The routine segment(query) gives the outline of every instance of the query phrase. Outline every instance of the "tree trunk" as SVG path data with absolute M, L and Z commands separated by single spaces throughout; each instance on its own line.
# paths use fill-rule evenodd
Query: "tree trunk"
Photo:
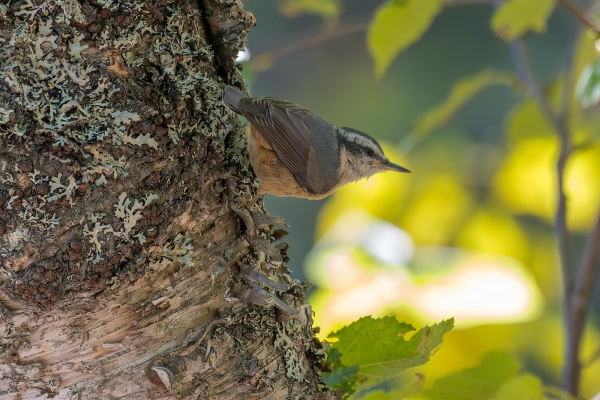
M 324 353 L 313 336 L 310 306 L 302 305 L 306 288 L 287 274 L 284 245 L 273 245 L 285 232 L 272 228 L 279 220 L 264 214 L 262 199 L 256 200 L 256 183 L 248 163 L 243 127 L 221 102 L 222 83 L 243 85 L 233 62 L 255 20 L 237 0 L 157 1 L 1 0 L 0 5 L 0 313 L 0 399 L 66 398 L 99 399 L 193 398 L 230 399 L 334 398 L 326 391 L 318 372 Z

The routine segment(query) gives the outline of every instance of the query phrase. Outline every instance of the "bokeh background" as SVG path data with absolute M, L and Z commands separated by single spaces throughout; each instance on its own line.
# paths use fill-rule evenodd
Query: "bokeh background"
M 534 101 L 510 81 L 514 68 L 507 43 L 494 35 L 489 23 L 494 9 L 485 5 L 447 6 L 420 40 L 399 55 L 381 79 L 375 79 L 374 64 L 367 49 L 366 31 L 380 0 L 344 1 L 329 16 L 300 12 L 291 1 L 245 0 L 245 7 L 257 18 L 257 26 L 249 33 L 249 59 L 243 63 L 252 96 L 274 95 L 303 105 L 339 126 L 348 126 L 367 132 L 379 140 L 391 160 L 414 171 L 410 174 L 385 173 L 344 187 L 325 200 L 315 201 L 266 196 L 268 212 L 285 218 L 291 233 L 287 238 L 294 276 L 315 283 L 310 296 L 321 337 L 364 315 L 391 315 L 418 328 L 455 316 L 456 328 L 446 336 L 442 347 L 427 365 L 404 374 L 398 385 L 420 372 L 428 381 L 477 365 L 488 350 L 506 351 L 547 384 L 559 383 L 562 364 L 561 278 L 552 224 L 555 205 L 557 138 Z M 575 142 L 582 145 L 567 165 L 568 224 L 574 235 L 574 254 L 580 255 L 582 243 L 600 204 L 600 121 L 594 107 L 571 112 Z M 558 6 L 550 18 L 545 33 L 527 35 L 525 41 L 537 78 L 552 99 L 557 99 L 573 35 L 580 36 L 575 67 L 576 77 L 597 56 L 595 32 L 577 28 L 580 23 Z M 583 358 L 587 363 L 583 371 L 582 394 L 589 399 L 600 390 L 600 327 L 599 323 L 600 297 L 597 289 L 583 348 Z M 441 126 L 423 134 L 423 116 L 446 99 L 458 81 L 489 82 Z M 496 78 L 507 72 L 507 79 Z

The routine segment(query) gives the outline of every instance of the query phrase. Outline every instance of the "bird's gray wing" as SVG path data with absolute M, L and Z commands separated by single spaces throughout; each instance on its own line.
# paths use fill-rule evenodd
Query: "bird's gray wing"
M 313 194 L 321 194 L 333 187 L 331 183 L 321 177 L 319 173 L 315 171 L 315 161 L 311 155 L 312 132 L 305 122 L 320 119 L 317 115 L 299 105 L 279 99 L 268 97 L 247 98 L 240 101 L 238 107 L 240 112 L 258 131 L 261 135 L 270 145 L 280 161 L 291 171 L 299 184 Z

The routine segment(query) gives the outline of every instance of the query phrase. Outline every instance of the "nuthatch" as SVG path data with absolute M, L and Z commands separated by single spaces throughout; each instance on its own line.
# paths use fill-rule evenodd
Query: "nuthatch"
M 270 194 L 281 196 L 320 199 L 327 196 L 340 186 L 372 175 L 384 171 L 411 172 L 406 169 L 389 161 L 386 157 L 377 141 L 365 133 L 346 127 L 339 128 L 302 106 L 283 100 L 271 97 L 249 97 L 228 85 L 224 90 L 223 100 L 230 109 L 243 116 L 250 122 L 251 132 L 249 141 L 250 159 L 253 168 L 260 181 L 260 194 Z

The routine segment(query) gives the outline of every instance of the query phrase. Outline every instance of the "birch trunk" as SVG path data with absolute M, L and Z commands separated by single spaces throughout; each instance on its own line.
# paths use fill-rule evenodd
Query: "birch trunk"
M 285 244 L 273 245 L 285 232 L 271 226 L 281 221 L 265 215 L 261 199 L 256 200 L 256 183 L 248 163 L 243 127 L 221 101 L 223 83 L 244 86 L 233 61 L 255 19 L 235 0 L 163 1 L 71 0 L 1 0 L 0 11 L 0 399 L 161 399 L 165 398 L 240 399 L 334 398 L 326 391 L 318 372 L 324 353 L 313 337 L 310 306 L 303 305 L 305 287 L 291 279 L 284 264 Z

